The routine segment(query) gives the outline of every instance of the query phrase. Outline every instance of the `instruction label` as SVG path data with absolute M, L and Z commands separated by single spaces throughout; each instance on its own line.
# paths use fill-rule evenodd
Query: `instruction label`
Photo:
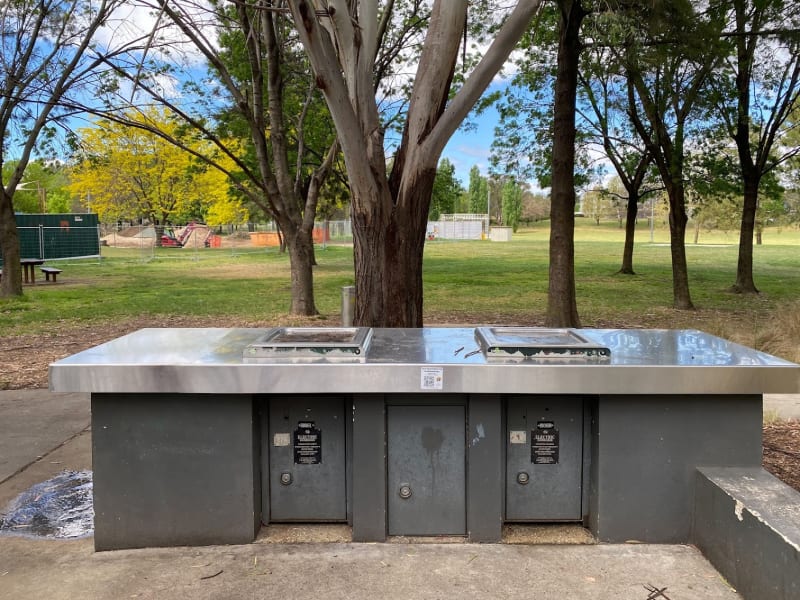
M 509 440 L 511 444 L 526 444 L 527 440 L 526 430 L 515 430 L 510 432 Z
M 534 464 L 546 465 L 559 463 L 559 432 L 553 421 L 538 421 L 537 428 L 531 431 L 531 462 Z
M 276 447 L 282 447 L 289 446 L 291 442 L 291 433 L 275 433 L 273 439 L 273 445 Z
M 294 455 L 294 463 L 306 465 L 318 464 L 322 463 L 321 437 L 321 431 L 315 427 L 315 423 L 308 421 L 298 422 L 298 426 L 293 435 Z

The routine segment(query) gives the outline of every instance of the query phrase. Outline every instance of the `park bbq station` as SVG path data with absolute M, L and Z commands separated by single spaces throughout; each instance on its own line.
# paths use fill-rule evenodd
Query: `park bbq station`
M 762 394 L 800 392 L 800 366 L 695 330 L 580 329 L 572 330 L 507 327 L 391 329 L 286 327 L 271 329 L 144 329 L 51 364 L 50 381 L 53 392 L 91 392 L 96 550 L 133 547 L 248 543 L 263 525 L 278 523 L 348 523 L 353 541 L 380 542 L 391 536 L 462 536 L 473 542 L 500 542 L 505 523 L 573 522 L 583 524 L 601 542 L 685 543 L 691 540 L 697 471 L 705 467 L 760 468 L 761 459 Z

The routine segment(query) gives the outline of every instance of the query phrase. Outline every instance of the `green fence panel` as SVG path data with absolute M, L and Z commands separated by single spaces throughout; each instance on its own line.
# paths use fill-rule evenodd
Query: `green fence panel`
M 100 255 L 98 232 L 98 218 L 96 214 L 17 214 L 16 218 L 20 244 L 20 258 L 42 258 L 47 260 L 82 257 L 92 257 Z

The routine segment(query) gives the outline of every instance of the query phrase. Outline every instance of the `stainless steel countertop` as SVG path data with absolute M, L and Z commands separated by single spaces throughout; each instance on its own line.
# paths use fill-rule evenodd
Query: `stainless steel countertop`
M 537 362 L 488 362 L 480 351 L 472 328 L 375 329 L 365 363 L 304 362 L 245 362 L 242 357 L 244 348 L 270 330 L 266 329 L 143 329 L 50 364 L 50 390 L 60 392 L 129 393 L 389 393 L 674 394 L 751 394 L 800 392 L 800 366 L 696 330 L 580 329 L 581 335 L 612 350 L 609 363 L 585 364 L 552 360 Z

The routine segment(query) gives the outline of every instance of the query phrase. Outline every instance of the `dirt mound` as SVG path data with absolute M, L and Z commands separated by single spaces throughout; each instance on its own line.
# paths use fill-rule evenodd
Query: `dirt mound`
M 134 237 L 142 233 L 147 227 L 145 226 L 132 226 L 123 228 L 116 233 L 117 236 L 128 237 Z
M 119 233 L 115 232 L 101 238 L 101 243 L 108 246 L 115 247 L 131 248 L 150 247 L 154 245 L 155 241 L 154 237 L 141 236 L 141 232 L 132 236 L 126 236 Z

